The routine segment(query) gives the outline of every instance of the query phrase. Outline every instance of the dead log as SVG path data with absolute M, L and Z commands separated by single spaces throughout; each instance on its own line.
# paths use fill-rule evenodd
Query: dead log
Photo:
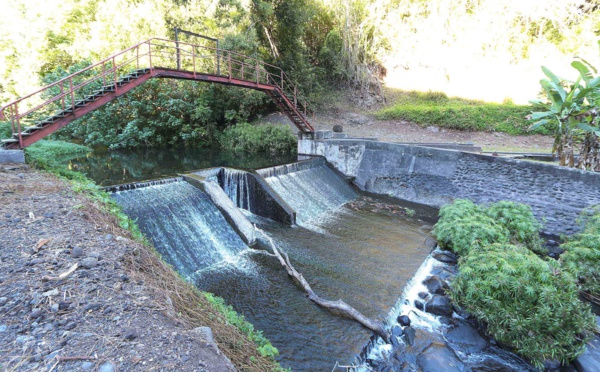
M 262 230 L 255 226 L 256 231 L 263 235 L 268 241 L 273 252 L 272 256 L 276 257 L 289 275 L 294 279 L 295 283 L 301 287 L 306 293 L 309 300 L 321 307 L 325 308 L 335 315 L 346 317 L 354 320 L 361 324 L 365 328 L 369 329 L 377 334 L 387 341 L 389 337 L 382 324 L 365 316 L 342 300 L 333 301 L 324 299 L 315 294 L 310 285 L 302 275 L 294 267 L 291 263 L 288 256 L 285 252 L 281 254 L 271 238 Z

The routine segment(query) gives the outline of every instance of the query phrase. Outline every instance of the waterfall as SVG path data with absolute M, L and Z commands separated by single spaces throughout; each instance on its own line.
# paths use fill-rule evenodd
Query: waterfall
M 224 191 L 237 207 L 242 209 L 251 210 L 251 204 L 250 191 L 248 185 L 247 172 L 229 168 L 224 168 L 222 174 L 222 180 L 221 185 Z
M 158 251 L 168 263 L 172 265 L 184 276 L 190 278 L 196 272 L 223 261 L 236 261 L 236 255 L 247 247 L 206 194 L 188 183 L 175 181 L 167 183 L 158 183 L 123 191 L 113 193 L 114 199 L 123 207 L 126 214 L 136 221 L 141 231 L 151 240 Z
M 358 196 L 349 184 L 340 176 L 326 165 L 325 161 L 319 158 L 307 161 L 258 170 L 258 172 L 279 195 L 287 203 L 296 211 L 298 224 L 303 224 L 318 217 L 322 217 L 325 213 L 339 207 Z

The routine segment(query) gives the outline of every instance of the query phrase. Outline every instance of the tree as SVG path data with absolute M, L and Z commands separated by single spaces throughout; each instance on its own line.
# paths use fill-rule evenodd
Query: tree
M 535 121 L 530 130 L 543 126 L 553 126 L 555 130 L 555 139 L 553 151 L 559 158 L 559 165 L 595 171 L 600 171 L 600 143 L 598 139 L 600 128 L 597 118 L 600 105 L 600 77 L 593 76 L 598 72 L 591 64 L 582 59 L 577 59 L 570 64 L 580 73 L 576 81 L 569 81 L 558 77 L 547 68 L 542 66 L 543 73 L 548 77 L 539 81 L 546 95 L 546 100 L 534 100 L 530 101 L 534 106 L 534 111 L 530 114 L 530 119 Z M 580 148 L 578 162 L 575 161 L 575 148 Z

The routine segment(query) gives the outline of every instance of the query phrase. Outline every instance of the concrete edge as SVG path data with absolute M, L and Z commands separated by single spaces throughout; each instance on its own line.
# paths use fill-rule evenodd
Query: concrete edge
M 256 243 L 256 239 L 254 227 L 244 214 L 233 203 L 218 184 L 212 183 L 201 176 L 196 174 L 182 174 L 183 180 L 196 187 L 208 195 L 213 203 L 223 215 L 227 221 L 247 245 L 252 246 Z
M 22 150 L 8 150 L 0 149 L 0 164 L 25 164 L 25 158 L 24 151 Z
M 296 216 L 297 214 L 295 210 L 285 202 L 285 200 L 273 189 L 271 187 L 261 174 L 254 170 L 252 171 L 248 171 L 249 176 L 253 177 L 257 181 L 260 186 L 282 209 L 289 218 L 285 221 L 276 221 L 292 225 L 296 225 Z

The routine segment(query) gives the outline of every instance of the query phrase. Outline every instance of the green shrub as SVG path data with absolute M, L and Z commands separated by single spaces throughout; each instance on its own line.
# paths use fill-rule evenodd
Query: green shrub
M 560 260 L 563 268 L 573 274 L 577 278 L 581 290 L 596 294 L 600 294 L 600 235 L 583 233 L 577 235 L 560 246 L 567 251 L 561 255 Z
M 35 143 L 25 149 L 26 156 L 28 157 L 28 161 L 33 163 L 43 168 L 54 167 L 60 166 L 61 160 L 84 155 L 92 151 L 92 149 L 88 147 L 62 141 L 50 140 L 43 140 Z
M 275 125 L 271 124 L 257 125 L 253 125 L 246 123 L 242 123 L 226 128 L 219 138 L 219 142 L 222 148 L 229 150 L 249 152 L 253 153 L 257 152 L 278 153 L 287 153 L 296 151 L 297 145 L 297 139 L 288 126 Z
M 472 131 L 491 131 L 504 132 L 512 135 L 527 134 L 530 124 L 525 117 L 530 114 L 531 106 L 517 105 L 510 102 L 499 104 L 455 98 L 448 98 L 444 93 L 434 92 L 404 92 L 394 105 L 383 109 L 376 113 L 377 119 L 399 119 L 413 122 L 425 126 L 434 125 L 445 128 Z M 543 134 L 552 134 L 552 128 L 541 128 L 533 132 Z
M 546 262 L 522 247 L 504 244 L 493 244 L 482 250 L 473 250 L 461 260 L 458 274 L 452 282 L 450 294 L 453 301 L 480 320 L 486 323 L 489 334 L 497 340 L 508 345 L 541 369 L 545 360 L 554 359 L 566 364 L 583 352 L 586 343 L 592 336 L 595 325 L 589 306 L 579 301 L 577 287 L 571 274 L 561 270 L 557 261 Z
M 527 248 L 538 254 L 546 254 L 547 250 L 543 245 L 539 233 L 542 226 L 535 218 L 531 209 L 528 205 L 507 201 L 501 201 L 489 205 L 485 210 L 486 215 L 495 221 L 508 229 L 512 242 L 524 244 Z
M 0 139 L 7 139 L 12 137 L 12 128 L 10 123 L 6 122 L 0 122 Z
M 508 242 L 508 230 L 486 215 L 481 207 L 468 200 L 458 199 L 454 203 L 442 207 L 439 214 L 440 218 L 433 229 L 433 233 L 436 237 L 439 245 L 443 248 L 451 249 L 459 255 L 466 255 L 470 250 L 483 247 L 496 242 Z

